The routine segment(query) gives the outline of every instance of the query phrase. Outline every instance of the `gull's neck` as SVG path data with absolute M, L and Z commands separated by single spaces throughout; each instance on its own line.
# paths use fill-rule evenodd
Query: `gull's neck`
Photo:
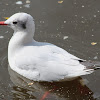
M 33 34 L 31 33 L 27 33 L 27 31 L 18 31 L 17 33 L 16 31 L 10 40 L 8 48 L 8 56 L 11 56 L 9 57 L 14 56 L 15 53 L 16 55 L 16 51 L 17 52 L 23 47 L 26 45 L 30 44 L 31 43 L 36 41 L 33 39 Z
M 18 46 L 23 46 L 29 43 L 33 42 L 33 34 L 31 33 L 26 32 L 28 31 L 17 31 L 19 32 L 15 32 L 10 41 L 10 42 L 13 41 L 15 45 L 16 44 Z

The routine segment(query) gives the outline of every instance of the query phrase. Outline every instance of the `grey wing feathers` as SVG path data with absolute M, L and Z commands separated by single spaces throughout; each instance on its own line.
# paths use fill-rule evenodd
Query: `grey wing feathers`
M 80 63 L 85 66 L 86 66 L 86 69 L 94 69 L 95 70 L 100 69 L 100 62 L 98 61 L 92 61 L 88 60 L 90 61 L 81 61 Z

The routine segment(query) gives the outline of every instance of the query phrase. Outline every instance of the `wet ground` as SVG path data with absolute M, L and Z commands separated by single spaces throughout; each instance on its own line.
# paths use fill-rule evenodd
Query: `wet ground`
M 34 17 L 36 26 L 35 39 L 38 41 L 46 41 L 54 44 L 59 46 L 63 48 L 74 55 L 83 59 L 90 60 L 100 61 L 100 7 L 100 0 L 29 0 L 23 0 L 18 2 L 18 0 L 0 0 L 0 20 L 6 20 L 2 17 L 8 17 L 17 12 L 26 12 L 30 14 Z M 11 38 L 13 31 L 5 26 L 0 26 L 0 100 L 100 100 L 100 70 L 94 71 L 96 72 L 90 75 L 84 76 L 83 76 L 73 81 L 67 82 L 56 83 L 56 82 L 52 83 L 48 83 L 42 82 L 43 83 L 33 82 L 19 75 L 10 69 L 8 65 L 7 58 L 7 48 L 10 37 Z

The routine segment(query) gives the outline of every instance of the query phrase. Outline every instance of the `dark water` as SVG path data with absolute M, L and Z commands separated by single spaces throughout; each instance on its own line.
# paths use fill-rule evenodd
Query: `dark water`
M 8 17 L 17 12 L 26 12 L 30 14 L 34 17 L 36 26 L 35 39 L 39 41 L 46 41 L 57 45 L 63 48 L 74 55 L 75 55 L 83 59 L 90 60 L 94 60 L 99 61 L 100 59 L 100 27 L 100 0 L 64 0 L 59 2 L 58 0 L 22 0 L 22 4 L 16 4 L 17 0 L 0 0 L 0 20 L 6 20 L 2 17 Z M 0 26 L 0 100 L 100 100 L 100 70 L 94 71 L 96 72 L 90 75 L 84 76 L 83 76 L 73 81 L 68 82 L 54 83 L 46 83 L 44 82 L 40 83 L 36 82 L 32 82 L 29 80 L 21 76 L 14 72 L 9 68 L 8 69 L 7 54 L 7 48 L 10 37 L 11 38 L 13 31 L 5 26 Z

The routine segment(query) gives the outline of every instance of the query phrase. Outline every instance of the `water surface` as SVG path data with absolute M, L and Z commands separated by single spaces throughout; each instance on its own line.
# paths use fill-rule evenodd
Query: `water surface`
M 0 20 L 6 20 L 2 17 L 8 17 L 15 13 L 20 12 L 25 12 L 31 14 L 34 18 L 36 26 L 36 29 L 34 38 L 38 41 L 44 41 L 52 43 L 59 46 L 63 48 L 74 55 L 83 59 L 90 60 L 94 60 L 99 61 L 100 59 L 100 55 L 99 57 L 100 51 L 100 0 L 64 0 L 59 2 L 58 0 L 26 0 L 18 2 L 17 0 L 0 0 Z M 100 70 L 94 71 L 96 72 L 90 75 L 84 76 L 83 76 L 73 81 L 69 82 L 58 82 L 50 83 L 44 82 L 40 83 L 36 82 L 33 82 L 19 75 L 15 72 L 14 72 L 8 67 L 7 54 L 7 48 L 10 37 L 11 38 L 13 31 L 5 26 L 0 26 L 0 100 L 100 100 Z

